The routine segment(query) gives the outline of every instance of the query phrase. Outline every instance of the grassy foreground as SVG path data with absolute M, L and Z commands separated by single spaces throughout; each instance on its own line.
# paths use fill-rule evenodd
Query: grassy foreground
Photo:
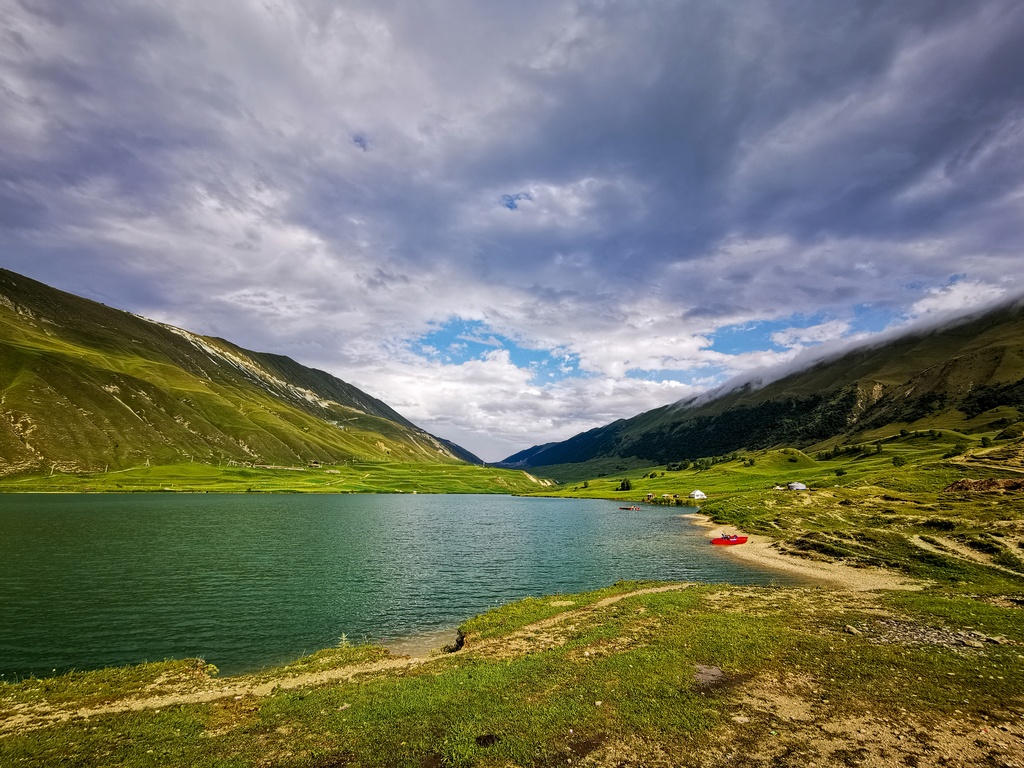
M 936 765 L 1014 765 L 1024 747 L 1024 631 L 1019 604 L 1005 597 L 980 599 L 923 592 L 868 594 L 824 590 L 622 583 L 600 592 L 521 601 L 468 621 L 463 649 L 424 660 L 397 658 L 373 647 L 337 648 L 260 675 L 219 680 L 201 661 L 174 662 L 69 675 L 0 686 L 0 761 L 2 765 L 380 766 L 721 765 Z
M 192 492 L 335 493 L 526 493 L 546 487 L 546 481 L 536 479 L 524 472 L 461 464 L 444 464 L 354 461 L 323 467 L 261 468 L 210 465 L 197 462 L 148 467 L 138 467 L 128 470 L 90 473 L 27 475 L 0 478 L 0 492 L 146 492 L 159 491 Z

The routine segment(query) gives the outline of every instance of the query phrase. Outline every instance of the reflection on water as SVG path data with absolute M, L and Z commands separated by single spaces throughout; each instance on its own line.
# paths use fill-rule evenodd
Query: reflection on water
M 201 655 L 229 674 L 276 664 L 336 643 L 344 633 L 349 641 L 382 641 L 443 631 L 486 609 L 526 596 L 584 591 L 625 579 L 766 583 L 782 579 L 715 553 L 701 531 L 679 516 L 680 508 L 643 507 L 641 511 L 619 511 L 617 502 L 489 496 L 365 495 L 152 495 L 3 496 L 0 514 L 5 556 L 0 559 L 0 672 L 8 676 Z

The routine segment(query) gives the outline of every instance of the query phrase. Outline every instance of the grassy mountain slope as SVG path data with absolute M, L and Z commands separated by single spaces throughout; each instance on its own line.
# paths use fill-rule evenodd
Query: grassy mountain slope
M 625 460 L 631 465 L 719 455 L 742 449 L 759 449 L 780 445 L 807 446 L 860 438 L 872 431 L 939 421 L 945 429 L 969 426 L 972 430 L 1016 423 L 1024 410 L 1024 308 L 1018 303 L 966 320 L 954 326 L 909 335 L 886 343 L 854 350 L 758 388 L 749 384 L 708 401 L 669 405 L 577 435 L 563 442 L 537 446 L 509 457 L 499 464 L 508 467 L 545 467 L 614 458 Z
M 475 456 L 416 427 L 384 403 L 322 371 L 307 368 L 286 357 L 247 351 L 222 339 L 199 336 L 56 290 L 6 270 L 0 270 L 0 476 L 49 470 L 90 471 L 186 461 L 287 465 L 358 460 L 439 463 L 478 462 Z

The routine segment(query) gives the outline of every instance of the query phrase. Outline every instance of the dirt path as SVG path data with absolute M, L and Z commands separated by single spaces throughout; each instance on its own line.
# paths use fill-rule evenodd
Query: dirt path
M 924 550 L 949 557 L 959 557 L 1016 576 L 1021 575 L 1012 569 L 996 563 L 991 557 L 945 537 L 933 537 L 941 546 L 935 546 L 925 541 L 918 534 L 909 538 L 915 545 Z
M 358 677 L 405 669 L 429 663 L 439 657 L 433 656 L 396 656 L 377 661 L 285 677 L 243 676 L 221 680 L 213 678 L 192 682 L 190 689 L 145 697 L 121 699 L 100 706 L 75 708 L 58 705 L 27 705 L 15 708 L 15 713 L 0 721 L 0 736 L 35 730 L 57 722 L 88 718 L 122 712 L 161 709 L 177 705 L 205 703 L 228 698 L 265 697 L 277 691 L 348 681 Z M 474 654 L 499 655 L 497 649 L 502 649 L 501 655 L 519 655 L 538 645 L 537 638 L 550 628 L 573 620 L 633 596 L 684 589 L 688 584 L 675 584 L 644 589 L 605 598 L 595 603 L 530 624 L 507 636 L 477 643 L 470 649 Z
M 396 657 L 378 661 L 286 677 L 262 680 L 258 677 L 242 677 L 219 680 L 210 677 L 207 682 L 195 682 L 192 690 L 176 692 L 140 698 L 121 699 L 102 706 L 74 708 L 41 705 L 18 707 L 15 713 L 0 722 L 0 736 L 10 733 L 35 730 L 56 722 L 94 717 L 113 713 L 165 708 L 176 705 L 206 703 L 227 698 L 264 697 L 280 689 L 293 689 L 333 682 L 347 681 L 359 676 L 412 667 L 427 662 L 424 658 Z
M 499 638 L 476 640 L 471 636 L 466 641 L 466 650 L 473 655 L 491 658 L 510 658 L 551 649 L 564 644 L 579 620 L 624 599 L 641 595 L 683 590 L 692 585 L 685 583 L 679 583 L 659 587 L 647 588 L 609 597 L 573 610 L 562 612 L 552 617 L 534 622 Z M 573 605 L 570 601 L 552 601 L 551 605 L 560 606 Z

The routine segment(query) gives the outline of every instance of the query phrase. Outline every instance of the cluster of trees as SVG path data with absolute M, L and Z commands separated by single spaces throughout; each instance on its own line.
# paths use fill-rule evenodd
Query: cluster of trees
M 705 470 L 717 464 L 736 460 L 740 457 L 738 453 L 735 452 L 724 455 L 698 458 L 692 461 L 682 460 L 666 464 L 666 471 L 680 471 L 692 467 L 697 470 Z M 753 466 L 755 461 L 751 458 L 744 460 L 744 466 Z
M 986 411 L 1002 406 L 1011 406 L 1019 409 L 1024 408 L 1024 379 L 1015 382 L 1002 385 L 993 385 L 978 387 L 973 390 L 959 407 L 970 419 Z
M 877 440 L 873 443 L 869 444 L 859 444 L 844 446 L 837 445 L 827 451 L 818 452 L 814 457 L 820 461 L 830 460 L 845 456 L 856 456 L 882 452 L 882 440 Z

